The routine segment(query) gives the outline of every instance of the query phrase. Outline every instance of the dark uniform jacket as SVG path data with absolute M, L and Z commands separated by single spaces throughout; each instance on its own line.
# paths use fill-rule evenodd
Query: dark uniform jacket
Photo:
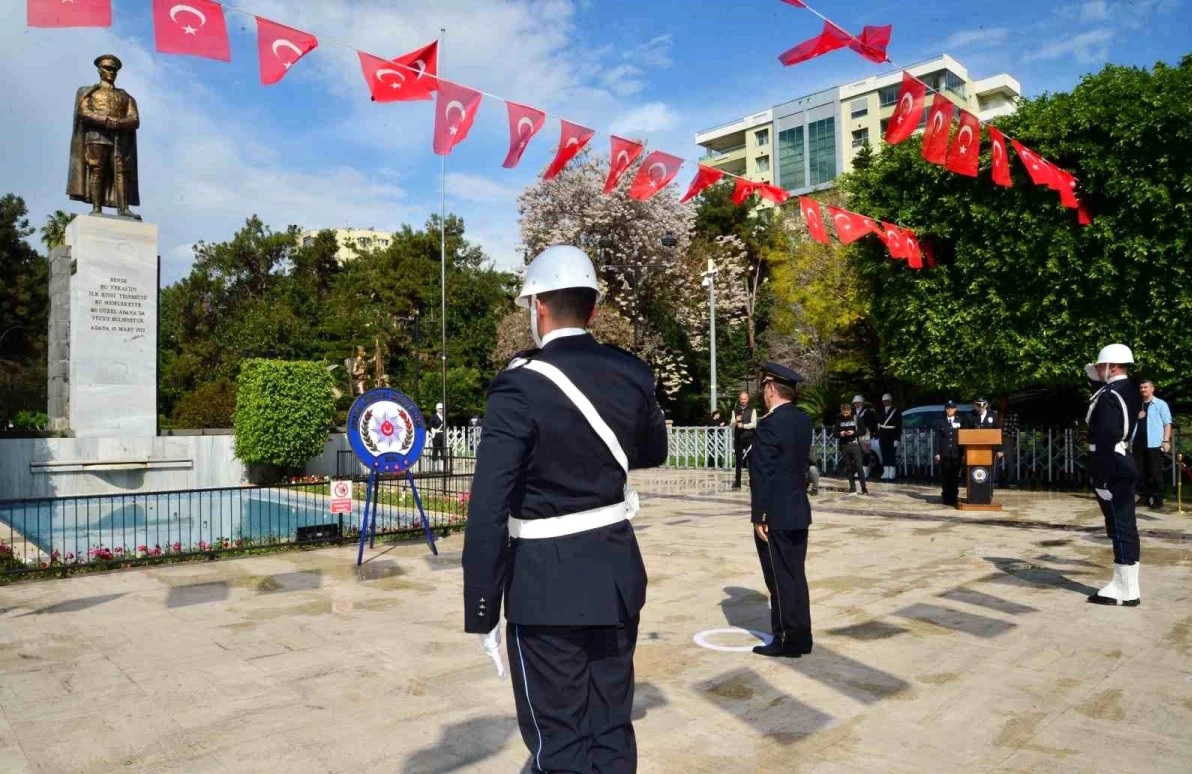
M 759 420 L 749 461 L 751 497 L 751 520 L 754 524 L 765 522 L 770 529 L 790 530 L 807 529 L 811 523 L 810 503 L 806 491 L 806 479 L 812 434 L 812 424 L 810 418 L 793 404 L 784 403 Z
M 511 540 L 506 518 L 541 519 L 591 510 L 624 501 L 626 476 L 607 446 L 568 397 L 545 375 L 514 366 L 496 376 L 488 391 L 483 438 L 478 447 L 463 549 L 465 632 L 486 634 L 498 624 L 503 596 L 507 620 L 517 624 L 589 626 L 619 624 L 624 614 L 636 615 L 645 603 L 646 573 L 631 523 L 627 521 L 561 537 Z M 666 423 L 656 398 L 653 373 L 646 363 L 627 352 L 601 344 L 587 334 L 552 339 L 544 348 L 520 354 L 557 367 L 577 386 L 616 435 L 632 468 L 655 467 L 667 461 L 668 445 Z
M 1121 378 L 1107 383 L 1093 396 L 1087 418 L 1089 427 L 1088 438 L 1090 449 L 1090 476 L 1095 486 L 1102 486 L 1111 479 L 1136 475 L 1136 466 L 1131 454 L 1118 454 L 1115 450 L 1117 443 L 1127 441 L 1135 430 L 1142 401 L 1139 391 L 1128 378 Z
M 890 441 L 897 440 L 901 441 L 902 431 L 902 417 L 901 410 L 895 407 L 891 407 L 888 411 L 884 406 L 878 410 L 879 416 L 877 429 L 878 437 L 881 439 Z
M 859 438 L 864 434 L 865 430 L 863 425 L 859 427 L 853 415 L 848 418 L 841 417 L 837 422 L 834 432 L 841 448 L 851 443 L 855 443 L 859 442 Z
M 877 426 L 875 411 L 863 406 L 860 410 L 854 409 L 853 416 L 857 424 L 858 437 L 873 436 Z
M 971 412 L 962 419 L 964 429 L 991 429 L 1000 428 L 1000 419 L 997 413 L 992 410 L 987 410 L 983 417 L 976 412 Z
M 946 415 L 937 422 L 935 442 L 935 454 L 939 455 L 942 460 L 958 460 L 962 457 L 959 441 L 959 430 L 964 428 L 964 421 L 958 416 L 953 417 L 951 422 Z

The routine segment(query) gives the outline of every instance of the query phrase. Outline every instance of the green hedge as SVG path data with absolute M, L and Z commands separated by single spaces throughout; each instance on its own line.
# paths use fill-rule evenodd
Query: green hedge
M 333 419 L 332 379 L 324 364 L 313 362 L 250 359 L 242 363 L 237 385 L 236 407 L 233 422 L 235 433 L 235 455 L 249 465 L 267 465 L 291 469 L 300 468 L 311 458 L 322 453 Z

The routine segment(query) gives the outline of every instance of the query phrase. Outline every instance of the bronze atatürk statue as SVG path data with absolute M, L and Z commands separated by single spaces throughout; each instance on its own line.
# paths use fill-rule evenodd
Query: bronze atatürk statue
M 131 95 L 114 85 L 121 62 L 115 55 L 103 55 L 94 60 L 100 79 L 99 84 L 79 88 L 76 96 L 67 191 L 70 199 L 92 203 L 92 214 L 99 214 L 104 206 L 115 208 L 120 216 L 141 219 L 129 210 L 129 206 L 139 206 L 139 179 L 137 170 L 136 131 L 139 127 L 139 115 L 136 102 Z

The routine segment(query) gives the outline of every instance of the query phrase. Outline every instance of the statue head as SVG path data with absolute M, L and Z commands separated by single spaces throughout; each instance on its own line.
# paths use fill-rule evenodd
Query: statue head
M 114 55 L 101 55 L 94 60 L 94 64 L 97 68 L 101 80 L 108 83 L 114 83 L 118 72 L 122 67 L 122 63 L 120 59 Z

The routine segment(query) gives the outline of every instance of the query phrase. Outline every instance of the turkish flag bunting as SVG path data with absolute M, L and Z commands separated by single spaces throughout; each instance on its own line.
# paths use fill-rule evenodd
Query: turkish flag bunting
M 759 196 L 776 204 L 782 204 L 790 198 L 790 194 L 779 186 L 768 184 L 763 184 L 758 190 Z
M 822 32 L 819 36 L 800 43 L 778 56 L 783 65 L 789 66 L 802 62 L 844 47 L 850 42 L 849 34 L 837 27 L 825 21 Z
M 921 156 L 930 163 L 944 165 L 947 155 L 949 138 L 955 106 L 948 98 L 938 92 L 933 99 L 922 141 Z
M 829 215 L 834 226 L 839 239 L 842 243 L 850 244 L 858 240 L 870 232 L 870 225 L 866 223 L 864 217 L 844 209 L 828 205 Z
M 41 28 L 80 27 L 111 27 L 111 0 L 72 0 L 68 3 L 63 0 L 27 0 L 27 26 Z
M 725 173 L 721 170 L 701 165 L 698 165 L 698 170 L 687 191 L 679 203 L 685 203 L 693 198 L 712 185 L 718 182 L 724 177 Z
M 1009 167 L 1004 134 L 992 126 L 988 126 L 991 142 L 992 176 L 993 182 L 1004 187 L 1012 187 L 1012 180 Z
M 454 147 L 465 139 L 472 125 L 482 98 L 481 93 L 460 85 L 445 81 L 439 81 L 436 103 L 436 116 L 434 130 L 433 150 L 436 155 L 448 155 Z
M 897 144 L 903 142 L 912 135 L 917 128 L 921 119 L 926 92 L 926 85 L 904 71 L 902 84 L 896 108 L 889 121 L 885 137 L 885 141 L 889 144 Z
M 819 203 L 815 200 L 801 195 L 799 201 L 801 211 L 812 239 L 823 244 L 829 244 L 829 239 L 823 221 Z
M 1075 194 L 1077 182 L 1073 175 L 1055 165 L 1051 165 L 1052 179 L 1048 186 L 1058 192 L 1063 206 L 1072 209 L 1080 209 L 1080 204 Z
M 655 195 L 670 183 L 678 173 L 683 160 L 677 157 L 657 151 L 652 151 L 641 164 L 630 188 L 629 197 L 639 201 L 645 201 Z
M 923 258 L 917 237 L 911 230 L 907 229 L 902 231 L 902 235 L 904 239 L 905 250 L 905 254 L 908 260 L 908 266 L 912 269 L 923 269 Z
M 960 115 L 959 130 L 951 145 L 946 160 L 946 168 L 955 173 L 972 177 L 977 177 L 979 168 L 980 124 L 978 117 L 967 111 L 961 110 Z
M 548 180 L 554 178 L 564 167 L 590 140 L 594 136 L 595 131 L 561 119 L 561 135 L 557 155 L 542 177 Z
M 624 173 L 643 151 L 644 146 L 615 136 L 611 136 L 610 169 L 603 192 L 607 195 L 613 191 Z
M 1091 217 L 1082 203 L 1078 207 L 1078 223 L 1083 226 L 1091 225 Z
M 855 215 L 855 217 L 860 219 L 868 230 L 868 232 L 883 237 L 884 232 L 875 220 L 867 216 L 859 215 Z
M 763 184 L 738 177 L 735 183 L 735 188 L 731 200 L 735 205 L 740 206 L 754 193 L 760 189 Z
M 357 51 L 364 77 L 369 88 L 372 100 L 378 102 L 428 100 L 437 88 L 437 40 L 421 49 L 387 60 L 362 52 Z
M 258 16 L 256 17 L 258 32 L 258 48 L 261 84 L 270 85 L 279 82 L 293 65 L 303 56 L 318 46 L 317 38 L 311 34 L 279 24 Z
M 859 38 L 849 43 L 849 48 L 868 60 L 880 64 L 887 60 L 887 49 L 892 33 L 892 25 L 876 26 L 865 25 Z
M 892 258 L 899 259 L 903 259 L 907 257 L 905 239 L 901 230 L 897 226 L 881 221 L 882 231 L 879 235 L 882 240 L 886 245 Z
M 785 3 L 797 7 L 802 8 L 806 8 L 806 6 L 802 0 L 781 0 Z
M 507 108 L 510 136 L 510 144 L 508 153 L 503 163 L 503 168 L 513 168 L 517 166 L 529 142 L 543 127 L 545 123 L 545 113 L 534 108 L 507 101 Z
M 229 40 L 222 5 L 211 0 L 187 0 L 181 3 L 170 0 L 153 0 L 154 29 L 156 50 L 161 53 L 188 55 L 230 62 Z
M 1011 142 L 1019 158 L 1031 179 L 1037 185 L 1047 185 L 1055 189 L 1054 170 L 1050 163 L 1033 151 L 1022 145 L 1019 141 L 1011 139 Z

